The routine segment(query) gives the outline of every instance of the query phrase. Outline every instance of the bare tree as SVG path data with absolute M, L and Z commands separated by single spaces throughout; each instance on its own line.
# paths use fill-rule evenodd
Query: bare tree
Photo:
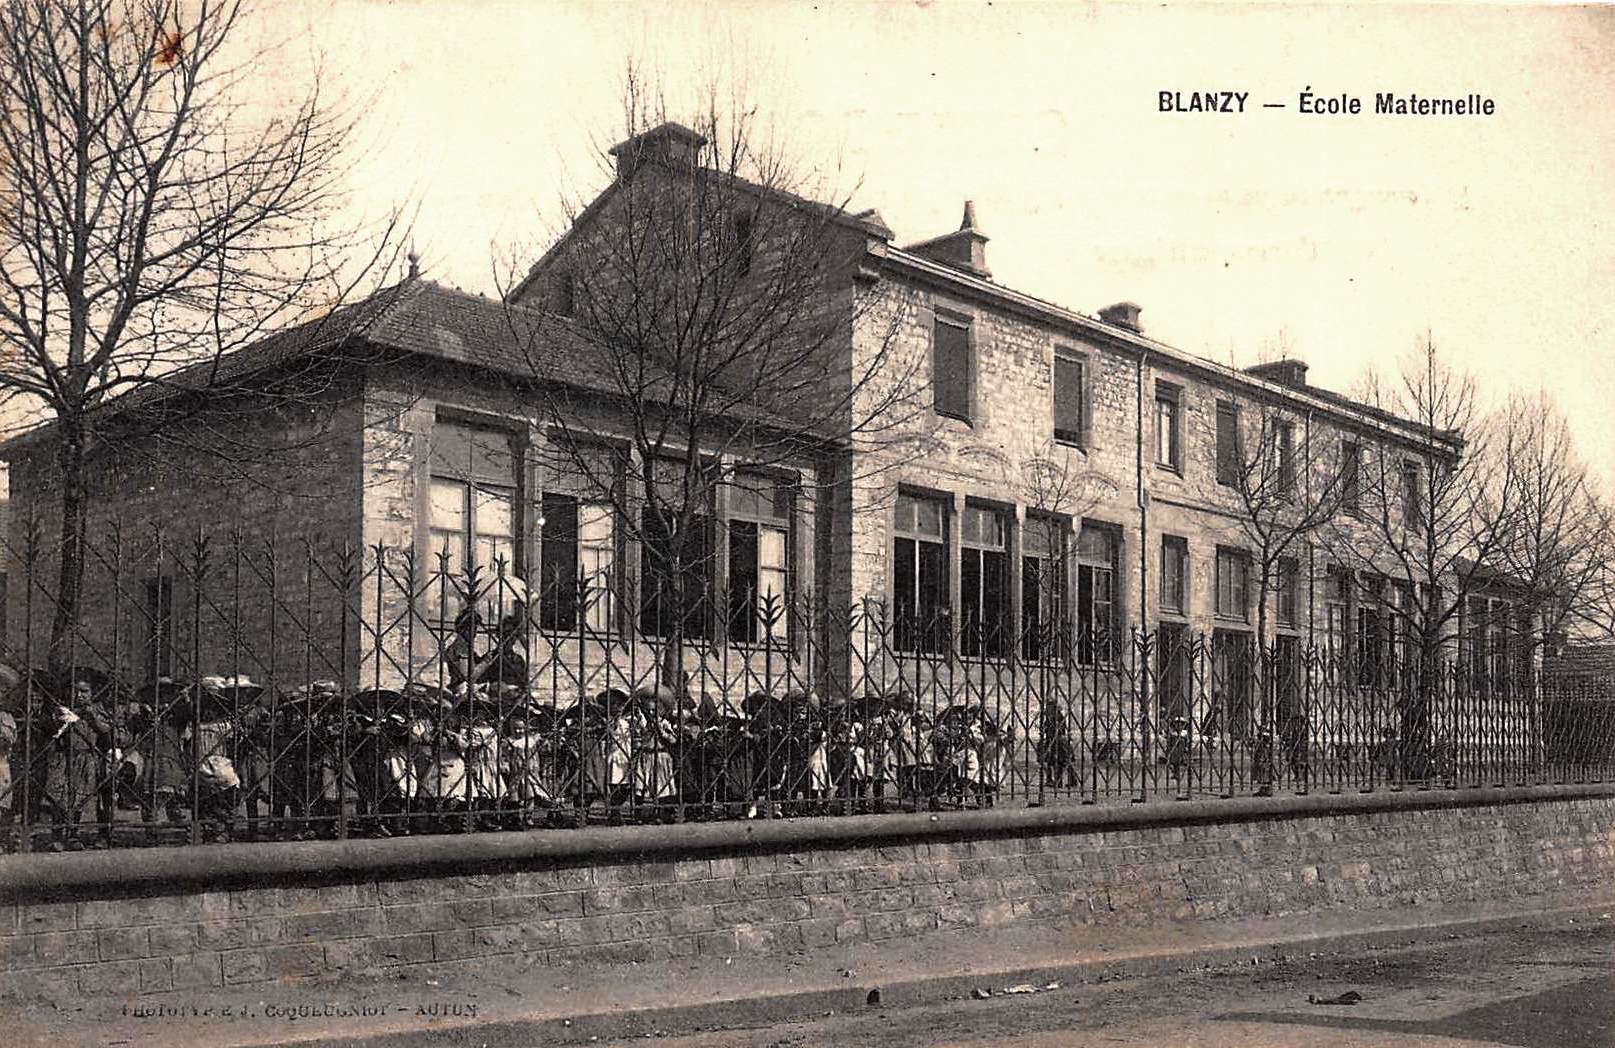
M 183 393 L 139 422 L 146 433 L 195 415 L 215 394 L 235 390 L 225 357 L 271 330 L 337 306 L 370 266 L 355 266 L 348 249 L 360 243 L 359 227 L 335 228 L 330 219 L 344 202 L 345 162 L 354 119 L 329 105 L 317 82 L 299 104 L 268 115 L 252 108 L 263 91 L 251 89 L 266 56 L 233 54 L 229 45 L 249 15 L 234 0 L 18 0 L 0 7 L 0 353 L 0 400 L 20 402 L 46 421 L 60 479 L 58 583 L 51 637 L 51 659 L 59 662 L 79 609 L 88 503 L 87 470 L 112 431 L 129 434 L 131 412 L 102 410 L 112 401 L 142 391 Z M 391 241 L 389 220 L 372 229 L 371 263 Z
M 1035 637 L 1037 651 L 1069 653 L 1073 651 L 1071 638 L 1061 635 L 1069 630 L 1061 604 L 1066 590 L 1071 551 L 1063 536 L 1068 520 L 1080 528 L 1084 515 L 1110 497 L 1120 488 L 1115 478 L 1099 470 L 1083 466 L 1081 458 L 1059 447 L 1051 438 L 1021 464 L 1021 494 L 1029 513 L 1023 532 L 1025 547 L 1034 546 L 1047 556 L 1052 572 L 1039 575 L 1038 607 L 1042 613 L 1034 628 L 1043 635 Z M 1032 627 L 1022 622 L 1023 634 Z M 1114 637 L 1105 639 L 1106 644 L 1115 642 Z
M 1510 508 L 1503 537 L 1493 560 L 1519 588 L 1533 635 L 1519 639 L 1534 649 L 1567 631 L 1598 628 L 1600 598 L 1608 568 L 1611 543 L 1609 514 L 1593 492 L 1585 463 L 1576 451 L 1569 425 L 1550 395 L 1542 391 L 1533 396 L 1511 396 L 1496 423 L 1502 461 L 1499 500 Z
M 610 186 L 589 204 L 568 203 L 569 230 L 505 296 L 516 342 L 525 347 L 554 451 L 578 477 L 586 500 L 602 503 L 644 552 L 640 602 L 664 643 L 663 681 L 677 687 L 684 640 L 709 633 L 716 492 L 737 484 L 736 471 L 819 463 L 833 480 L 798 491 L 812 499 L 850 499 L 852 450 L 911 438 L 926 409 L 917 377 L 924 360 L 897 361 L 890 349 L 905 305 L 886 301 L 858 269 L 871 241 L 891 238 L 875 213 L 852 214 L 825 177 L 802 166 L 761 127 L 753 110 L 709 87 L 703 105 L 676 124 L 664 97 L 631 65 L 624 80 L 622 144 L 599 150 Z M 603 433 L 617 436 L 630 447 L 625 461 L 592 452 Z M 572 581 L 546 578 L 546 589 Z
M 1300 556 L 1313 536 L 1333 520 L 1341 507 L 1345 488 L 1338 449 L 1320 435 L 1313 435 L 1309 418 L 1273 401 L 1262 400 L 1241 406 L 1233 446 L 1218 463 L 1219 473 L 1236 495 L 1237 525 L 1251 554 L 1251 569 L 1255 585 L 1258 651 L 1267 651 L 1269 632 L 1268 598 L 1277 591 L 1286 561 L 1295 561 L 1299 571 Z
M 1441 681 L 1443 661 L 1458 632 L 1469 595 L 1495 575 L 1511 514 L 1498 446 L 1480 410 L 1473 377 L 1452 368 L 1428 332 L 1404 360 L 1395 379 L 1368 384 L 1359 395 L 1369 406 L 1412 424 L 1424 439 L 1404 444 L 1359 445 L 1356 461 L 1345 465 L 1344 509 L 1329 532 L 1329 550 L 1339 563 L 1366 577 L 1388 578 L 1400 607 L 1394 609 L 1402 633 L 1400 705 L 1402 764 L 1405 774 L 1420 775 L 1431 769 L 1431 714 Z M 1358 652 L 1358 659 L 1379 654 Z

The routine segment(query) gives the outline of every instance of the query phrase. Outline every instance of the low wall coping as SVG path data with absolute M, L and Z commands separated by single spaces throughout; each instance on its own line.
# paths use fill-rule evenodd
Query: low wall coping
M 659 858 L 665 860 L 787 849 L 889 843 L 919 839 L 982 838 L 1447 809 L 1615 798 L 1615 782 L 1607 783 L 1456 789 L 1421 789 L 1092 805 L 1067 805 L 890 814 L 496 832 L 327 841 L 263 842 L 19 854 L 0 857 L 0 899 L 100 892 L 113 895 L 139 894 L 165 888 L 197 890 L 394 878 L 405 876 L 470 874 L 527 867 Z

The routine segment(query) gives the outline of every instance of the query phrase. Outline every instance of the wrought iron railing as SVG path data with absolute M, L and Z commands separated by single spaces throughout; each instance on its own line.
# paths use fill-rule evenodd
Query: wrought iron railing
M 1406 651 L 1328 653 L 1297 638 L 1260 651 L 1245 633 L 1131 630 L 1082 637 L 1051 626 L 1007 644 L 940 616 L 923 624 L 894 623 L 876 602 L 841 609 L 735 591 L 700 595 L 719 612 L 705 617 L 640 615 L 646 601 L 693 602 L 625 579 L 567 594 L 568 616 L 542 615 L 546 593 L 530 593 L 505 563 L 463 575 L 399 549 L 334 550 L 303 541 L 125 536 L 114 530 L 88 550 L 80 606 L 69 630 L 54 638 L 56 568 L 50 544 L 33 535 L 9 553 L 8 674 L 0 715 L 0 840 L 6 850 L 480 831 L 598 823 L 804 816 L 1011 804 L 1116 803 L 1154 799 L 1512 785 L 1608 779 L 1615 770 L 1615 704 L 1602 689 L 1538 679 L 1524 660 L 1479 660 L 1508 670 L 1500 679 L 1475 676 L 1476 659 L 1418 658 Z M 655 637 L 637 632 L 643 621 L 681 622 L 688 635 Z M 1003 652 L 1003 658 L 962 658 L 958 651 Z M 906 637 L 944 638 L 919 650 Z

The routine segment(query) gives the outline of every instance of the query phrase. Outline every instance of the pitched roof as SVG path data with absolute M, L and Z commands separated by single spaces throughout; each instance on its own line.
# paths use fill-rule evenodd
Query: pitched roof
M 610 372 L 610 356 L 572 320 L 454 289 L 423 278 L 411 278 L 212 360 L 182 369 L 106 402 L 99 410 L 107 418 L 153 406 L 187 392 L 230 390 L 232 383 L 304 360 L 315 362 L 346 352 L 354 363 L 363 363 L 391 351 L 473 367 L 522 381 L 555 383 L 585 392 L 606 395 L 642 394 L 648 399 L 669 395 L 674 384 L 671 374 L 651 375 L 641 389 L 626 391 Z M 785 417 L 760 408 L 732 412 L 734 419 L 795 431 L 801 427 Z M 52 427 L 48 422 L 0 444 L 0 456 L 33 442 Z M 240 392 L 252 390 L 243 382 Z

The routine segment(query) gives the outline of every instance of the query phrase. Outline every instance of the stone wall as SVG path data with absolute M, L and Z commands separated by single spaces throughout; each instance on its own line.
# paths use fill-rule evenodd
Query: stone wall
M 341 971 L 471 963 L 490 958 L 533 964 L 612 963 L 704 954 L 728 956 L 810 949 L 847 941 L 892 939 L 949 927 L 987 927 L 1020 922 L 1152 924 L 1311 914 L 1350 908 L 1417 908 L 1422 918 L 1444 904 L 1494 902 L 1608 888 L 1615 869 L 1615 791 L 1605 787 L 1197 802 L 1104 809 L 1055 809 L 566 831 L 462 837 L 152 850 L 120 880 L 115 855 L 12 856 L 0 863 L 0 994 L 133 994 L 178 988 L 231 986 Z

